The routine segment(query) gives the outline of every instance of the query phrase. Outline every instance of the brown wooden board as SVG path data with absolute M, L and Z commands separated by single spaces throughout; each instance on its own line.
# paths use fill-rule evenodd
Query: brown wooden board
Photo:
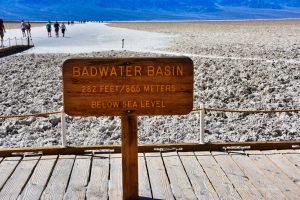
M 219 199 L 219 198 L 210 181 L 205 173 L 201 167 L 198 161 L 193 152 L 179 152 L 180 158 L 183 164 L 187 174 L 190 180 L 196 195 L 198 199 L 207 200 L 211 200 L 215 199 L 215 200 Z
M 138 199 L 139 192 L 138 191 L 138 150 L 137 145 L 138 141 L 137 136 L 137 116 L 122 116 L 121 120 L 122 132 L 122 167 L 123 199 L 125 200 Z
M 210 152 L 195 152 L 195 156 L 196 155 L 199 162 L 203 168 L 205 172 L 209 178 L 216 191 L 221 199 L 231 199 L 233 200 L 242 199 L 224 172 L 211 154 Z
M 190 199 L 190 200 L 194 199 L 196 200 L 197 198 L 191 185 L 187 175 L 183 167 L 177 152 L 165 152 L 167 153 L 162 153 L 162 155 L 165 167 L 169 178 L 172 191 L 176 199 Z
M 46 188 L 45 189 L 42 195 L 41 199 L 44 200 L 52 200 L 63 199 L 70 175 L 72 171 L 73 165 L 75 159 L 75 155 L 60 155 L 54 169 Z
M 123 193 L 122 182 L 122 161 L 121 154 L 111 154 L 110 159 L 110 171 L 109 190 L 109 199 L 112 200 L 119 200 L 123 198 L 122 193 Z
M 292 150 L 280 150 L 281 154 L 282 152 L 283 154 L 288 160 L 294 164 L 299 168 L 300 168 L 300 151 Z
M 64 110 L 68 115 L 77 116 L 120 116 L 129 114 L 140 115 L 180 115 L 187 114 L 193 110 L 193 63 L 191 59 L 187 57 L 164 57 L 156 58 L 102 58 L 70 59 L 64 62 L 63 66 Z
M 249 156 L 249 157 L 257 167 L 261 169 L 266 176 L 270 179 L 275 186 L 279 188 L 284 195 L 290 199 L 297 199 L 300 195 L 300 188 L 281 170 L 269 159 L 264 155 L 264 152 L 258 151 L 246 151 L 246 152 Z
M 86 187 L 88 183 L 88 180 L 90 176 L 91 155 L 82 155 L 80 156 L 76 156 L 75 162 L 73 168 L 71 176 L 66 193 L 64 197 L 64 200 L 71 200 L 75 199 L 80 200 L 85 200 L 86 198 Z
M 0 192 L 2 188 L 7 180 L 11 175 L 15 169 L 21 159 L 21 157 L 6 157 L 0 164 Z
M 249 179 L 256 188 L 263 195 L 264 199 L 286 199 L 286 197 L 280 190 L 280 189 L 273 184 L 273 180 L 268 179 L 261 169 L 258 168 L 253 162 L 250 158 L 241 151 L 240 152 L 234 151 L 229 151 L 232 157 L 236 164 L 240 167 L 243 172 Z
M 269 141 L 267 142 L 228 142 L 208 143 L 204 144 L 192 143 L 187 143 L 165 144 L 139 144 L 138 147 L 139 152 L 152 152 L 156 151 L 161 148 L 175 149 L 179 149 L 183 151 L 220 151 L 226 148 L 238 147 L 240 148 L 251 147 L 251 150 L 289 149 L 292 149 L 292 146 L 300 146 L 300 141 Z M 81 154 L 88 150 L 106 150 L 110 149 L 117 153 L 121 152 L 121 145 L 114 144 L 116 145 L 96 145 L 74 146 L 69 146 L 65 147 L 59 146 L 29 147 L 15 148 L 0 148 L 0 156 L 12 156 L 16 153 L 33 152 L 43 152 L 43 155 L 59 155 Z
M 153 199 L 160 199 L 173 200 L 174 198 L 166 172 L 164 166 L 160 153 L 146 153 L 145 156 L 148 169 L 149 177 L 153 195 Z
M 139 191 L 139 198 L 142 199 L 152 199 L 151 191 L 148 174 L 146 165 L 144 155 L 143 153 L 139 153 L 138 156 L 138 173 Z
M 269 159 L 270 159 L 283 171 L 290 177 L 293 182 L 299 186 L 300 186 L 300 169 L 291 162 L 284 156 L 279 153 L 279 152 L 275 150 L 267 152 L 263 151 Z
M 42 156 L 35 169 L 32 175 L 25 188 L 22 192 L 20 196 L 17 198 L 21 199 L 26 200 L 24 199 L 33 200 L 37 199 L 36 200 L 40 199 L 42 193 L 47 183 L 52 170 L 57 158 L 56 154 L 55 156 Z
M 21 192 L 24 186 L 27 182 L 31 175 L 34 170 L 34 169 L 40 158 L 40 156 L 35 156 L 33 157 L 27 157 L 23 158 L 19 165 L 17 167 L 14 172 L 5 184 L 0 193 L 0 199 L 2 200 L 13 199 L 17 199 L 18 196 Z
M 87 190 L 86 199 L 93 200 L 107 200 L 108 198 L 108 191 L 109 171 L 109 159 L 110 155 L 108 153 L 104 153 L 102 154 L 97 154 L 93 156 L 92 166 L 91 173 L 90 181 L 88 185 Z
M 255 188 L 247 177 L 241 170 L 237 164 L 233 161 L 231 157 L 228 153 L 224 152 L 220 152 L 214 151 L 212 153 L 215 159 L 221 167 L 226 174 L 228 178 L 232 183 L 242 198 L 243 199 L 263 199 L 263 197 Z

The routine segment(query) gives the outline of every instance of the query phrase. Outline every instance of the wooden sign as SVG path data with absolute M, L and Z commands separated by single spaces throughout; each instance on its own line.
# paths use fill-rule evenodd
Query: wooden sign
M 131 114 L 132 115 L 180 115 L 187 114 L 193 109 L 193 62 L 188 57 L 165 57 L 161 58 L 107 58 L 69 59 L 63 65 L 64 110 L 68 115 L 77 116 L 119 116 Z
M 109 59 L 105 58 L 99 59 L 68 59 L 63 65 L 64 105 L 64 110 L 68 115 L 77 116 L 101 116 L 116 115 L 121 116 L 122 134 L 122 174 L 123 200 L 138 200 L 138 152 L 137 115 L 180 115 L 187 114 L 193 109 L 193 62 L 188 57 L 170 57 L 168 58 L 113 58 Z

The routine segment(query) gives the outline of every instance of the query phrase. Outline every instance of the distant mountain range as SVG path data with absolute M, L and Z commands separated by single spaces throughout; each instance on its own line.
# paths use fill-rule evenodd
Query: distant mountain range
M 238 19 L 256 19 L 291 18 L 300 18 L 300 0 L 59 0 L 0 0 L 0 18 L 7 20 L 19 20 L 23 19 L 28 20 L 54 20 L 58 19 L 63 20 L 113 20 L 117 21 L 128 20 L 215 20 Z

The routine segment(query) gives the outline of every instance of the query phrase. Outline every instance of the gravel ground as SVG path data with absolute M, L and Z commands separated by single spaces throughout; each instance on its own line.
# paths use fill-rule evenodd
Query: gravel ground
M 291 109 L 300 108 L 300 63 L 276 62 L 267 62 L 263 60 L 244 60 L 225 58 L 204 58 L 195 56 L 191 57 L 195 64 L 194 108 L 198 108 L 201 102 L 205 102 L 205 107 L 214 108 L 245 109 Z M 73 57 L 104 57 L 159 56 L 159 54 L 140 53 L 124 51 L 109 51 L 96 53 L 75 55 L 65 54 L 30 54 L 16 55 L 0 58 L 0 80 L 1 84 L 0 101 L 0 115 L 6 115 L 34 113 L 59 110 L 63 106 L 62 97 L 62 83 L 61 66 L 64 60 Z M 205 30 L 196 27 L 183 29 L 189 25 L 184 24 L 183 28 L 178 25 L 179 30 L 163 28 L 159 25 L 148 25 L 155 26 L 154 31 L 168 32 L 179 37 L 181 41 L 166 50 L 176 52 L 213 55 L 221 55 L 264 58 L 273 59 L 288 59 L 299 60 L 298 50 L 292 50 L 300 47 L 300 30 L 295 29 L 300 21 L 292 21 L 278 28 L 279 24 L 266 23 L 266 30 L 258 29 L 264 33 L 255 37 L 262 37 L 260 45 L 264 46 L 265 50 L 261 51 L 257 44 L 247 39 L 247 34 L 241 35 L 230 43 L 230 38 L 237 34 L 234 30 L 228 29 L 222 40 L 213 40 L 215 32 L 211 33 L 211 39 L 202 40 L 197 35 Z M 300 140 L 300 132 L 299 113 L 275 113 L 259 114 L 207 112 L 205 118 L 205 141 L 209 142 L 224 141 L 256 141 Z M 48 117 L 39 117 L 0 119 L 0 146 L 5 147 L 53 145 L 60 144 L 60 115 L 52 115 Z M 186 116 L 169 116 L 139 117 L 139 143 L 162 143 L 197 142 L 199 131 L 199 112 L 194 112 Z M 66 118 L 68 131 L 68 144 L 113 144 L 120 143 L 120 117 L 71 117 Z M 275 39 L 272 31 L 270 38 L 267 33 L 271 24 L 274 29 L 283 29 L 279 34 L 282 38 L 285 30 L 285 38 Z M 247 29 L 254 31 L 256 25 L 250 22 Z M 237 30 L 246 29 L 246 25 L 238 25 Z M 216 50 L 211 52 L 204 48 L 205 45 Z M 187 49 L 192 42 L 195 49 Z M 146 25 L 139 25 L 140 30 Z M 294 28 L 296 32 L 288 32 Z M 240 39 L 245 35 L 245 40 Z M 278 39 L 278 45 L 274 44 Z

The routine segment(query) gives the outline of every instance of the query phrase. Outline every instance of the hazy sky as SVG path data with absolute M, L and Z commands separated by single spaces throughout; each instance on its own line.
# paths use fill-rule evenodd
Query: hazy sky
M 60 19 L 69 19 L 77 20 L 81 19 L 94 20 L 166 20 L 207 19 L 241 19 L 284 18 L 300 18 L 300 0 L 275 0 L 271 1 L 265 0 L 87 0 L 38 0 L 0 0 L 1 9 L 0 14 L 0 18 L 15 20 L 26 19 L 37 20 Z

